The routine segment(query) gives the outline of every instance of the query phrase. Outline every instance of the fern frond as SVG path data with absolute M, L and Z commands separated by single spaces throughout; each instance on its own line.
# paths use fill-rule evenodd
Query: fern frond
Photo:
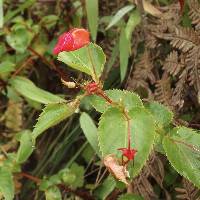
M 172 51 L 167 57 L 163 66 L 163 69 L 169 73 L 171 75 L 176 76 L 184 66 L 184 63 L 180 62 L 179 62 L 178 58 L 178 54 L 177 51 Z
M 130 80 L 128 80 L 128 89 L 134 90 L 144 88 L 148 93 L 150 96 L 151 92 L 149 88 L 149 82 L 152 84 L 154 84 L 156 80 L 154 75 L 152 71 L 153 67 L 154 67 L 152 62 L 151 61 L 150 56 L 148 51 L 146 50 L 140 58 L 140 61 L 137 63 L 136 64 L 134 68 L 134 71 L 132 72 Z
M 200 38 L 197 32 L 194 30 L 190 28 L 177 28 L 176 27 L 174 36 L 172 36 L 170 44 L 174 47 L 178 49 L 184 51 L 182 52 L 187 52 L 192 49 L 200 45 Z
M 190 0 L 189 3 L 190 10 L 189 15 L 190 19 L 191 17 L 192 23 L 194 26 L 195 24 L 195 29 L 198 30 L 200 30 L 200 2 L 199 4 L 198 0 Z
M 184 178 L 182 180 L 182 186 L 184 187 L 180 188 L 175 188 L 176 192 L 177 192 L 176 199 L 183 200 L 198 200 L 200 199 L 200 195 L 199 193 L 200 191 L 190 182 Z
M 179 77 L 179 79 L 174 90 L 173 89 L 172 103 L 173 105 L 178 107 L 179 109 L 183 107 L 184 101 L 184 93 L 186 89 L 186 84 L 188 75 L 188 71 L 186 68 L 185 71 L 184 69 Z
M 169 77 L 163 76 L 162 79 L 157 81 L 155 87 L 156 85 L 155 93 L 154 91 L 155 99 L 156 100 L 161 103 L 170 107 L 171 107 L 171 100 L 172 94 L 171 85 Z
M 200 91 L 200 48 L 196 48 L 192 50 L 187 54 L 186 63 L 187 61 L 187 67 L 189 75 L 188 76 L 188 80 L 190 85 L 194 85 L 194 86 L 196 90 L 196 91 Z
M 149 180 L 153 178 L 156 181 L 161 188 L 163 188 L 164 171 L 164 166 L 158 154 L 153 151 L 150 156 L 148 161 L 147 161 L 146 165 L 143 169 L 139 176 L 134 179 L 133 182 L 133 187 L 134 193 L 136 193 L 142 196 L 146 200 L 159 199 L 154 191 L 152 184 Z

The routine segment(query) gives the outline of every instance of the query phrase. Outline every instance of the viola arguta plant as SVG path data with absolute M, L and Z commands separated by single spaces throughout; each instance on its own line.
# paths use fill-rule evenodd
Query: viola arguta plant
M 80 118 L 81 126 L 88 141 L 109 171 L 116 179 L 129 185 L 130 181 L 140 173 L 151 153 L 158 146 L 162 149 L 161 153 L 165 154 L 171 164 L 177 171 L 181 175 L 187 178 L 198 187 L 200 187 L 200 135 L 195 131 L 186 127 L 174 127 L 173 118 L 173 113 L 166 107 L 156 102 L 151 102 L 145 105 L 137 94 L 126 90 L 119 90 L 115 89 L 103 91 L 103 83 L 101 79 L 106 61 L 105 55 L 101 47 L 94 43 L 90 42 L 89 32 L 84 29 L 75 28 L 63 34 L 59 37 L 53 52 L 57 56 L 58 60 L 66 64 L 67 66 L 84 73 L 90 77 L 90 81 L 86 81 L 82 83 L 67 82 L 62 80 L 63 84 L 70 88 L 80 87 L 83 93 L 69 102 L 59 96 L 55 95 L 36 87 L 31 81 L 23 77 L 17 76 L 10 81 L 11 86 L 19 93 L 23 96 L 44 104 L 45 106 L 37 121 L 31 134 L 26 132 L 19 137 L 20 144 L 15 161 L 18 164 L 22 164 L 29 158 L 34 149 L 29 146 L 35 146 L 36 140 L 46 130 L 71 116 L 79 107 L 80 103 L 84 98 L 88 98 L 88 101 L 97 112 L 101 113 L 97 129 L 88 114 L 82 112 Z M 9 177 L 8 184 L 12 181 L 11 174 L 17 171 L 7 171 Z M 26 88 L 32 88 L 27 91 L 22 90 L 22 85 Z M 0 191 L 3 191 L 2 185 L 0 180 Z M 4 170 L 0 170 L 0 175 L 5 172 L 5 167 Z M 92 126 L 94 133 L 90 132 Z M 87 123 L 91 127 L 86 127 Z

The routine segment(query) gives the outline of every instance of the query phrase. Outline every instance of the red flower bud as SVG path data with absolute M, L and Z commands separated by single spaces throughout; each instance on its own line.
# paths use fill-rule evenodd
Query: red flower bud
M 122 155 L 126 157 L 127 157 L 127 158 L 129 161 L 134 159 L 135 155 L 137 152 L 138 151 L 134 149 L 122 148 L 117 149 L 121 151 L 122 151 Z
M 56 55 L 63 51 L 73 51 L 78 49 L 90 43 L 89 34 L 89 32 L 88 31 L 84 29 L 75 28 L 67 32 L 63 33 L 58 39 L 58 41 L 55 47 L 54 48 L 53 53 Z

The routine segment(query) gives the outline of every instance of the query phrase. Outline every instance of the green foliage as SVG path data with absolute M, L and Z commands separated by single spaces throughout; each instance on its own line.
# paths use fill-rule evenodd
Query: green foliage
M 123 81 L 126 75 L 128 64 L 129 52 L 129 48 L 128 48 L 130 45 L 129 41 L 127 37 L 127 35 L 124 28 L 121 29 L 121 30 L 119 42 L 120 59 L 120 73 L 121 81 Z
M 106 60 L 105 54 L 104 54 L 102 49 L 98 45 L 91 43 L 90 44 L 84 47 L 74 51 L 68 52 L 63 52 L 59 53 L 58 58 L 58 60 L 63 62 L 73 68 L 81 71 L 91 76 L 92 76 L 93 80 L 97 82 L 99 81 L 99 77 L 100 77 L 103 71 L 105 62 Z
M 122 195 L 117 199 L 120 200 L 144 200 L 141 196 L 132 194 L 124 194 L 126 195 Z
M 60 184 L 63 184 L 71 187 L 75 189 L 75 188 L 82 187 L 84 182 L 84 178 L 83 180 L 84 174 L 84 168 L 75 163 L 73 163 L 70 168 L 65 168 L 59 171 L 58 173 L 51 176 L 47 178 L 47 177 L 44 178 L 40 184 L 40 190 L 43 191 L 47 191 L 48 189 Z
M 32 136 L 34 140 L 43 132 L 49 128 L 53 126 L 54 126 L 62 121 L 67 118 L 74 113 L 75 108 L 74 108 L 67 104 L 61 104 L 63 103 L 58 104 L 48 104 L 43 110 L 43 111 L 38 119 L 38 120 L 32 133 Z
M 18 8 L 13 11 L 14 10 L 8 10 L 8 11 L 5 16 L 4 18 L 4 22 L 6 23 L 19 13 L 24 11 L 26 9 L 33 5 L 36 1 L 37 0 L 28 0 L 26 1 L 20 5 L 19 6 Z
M 114 178 L 112 176 L 108 176 L 103 182 L 94 192 L 95 197 L 98 197 L 96 198 L 102 200 L 106 199 L 107 196 L 113 191 L 116 186 L 116 182 Z
M 0 63 L 0 76 L 6 75 L 15 70 L 15 64 L 12 62 L 7 60 Z
M 119 20 L 123 18 L 124 14 L 125 15 L 133 9 L 135 7 L 132 5 L 128 5 L 124 7 L 119 10 L 118 11 L 113 17 L 108 25 L 106 29 L 108 29 L 115 25 L 118 21 L 119 23 Z
M 143 107 L 142 101 L 141 101 L 140 97 L 136 94 L 129 91 L 123 90 L 123 91 L 115 89 L 111 90 L 106 90 L 105 93 L 113 102 L 115 102 L 119 103 L 123 106 L 128 110 L 129 110 L 135 107 Z M 113 106 L 106 102 L 106 100 L 98 96 L 94 95 L 90 97 L 91 104 L 97 111 L 102 113 L 106 111 L 109 108 Z
M 108 197 L 111 192 L 120 191 L 121 196 L 115 197 L 121 200 L 135 199 L 139 200 L 143 198 L 133 194 L 122 194 L 125 190 L 125 184 L 121 182 L 116 183 L 118 168 L 128 180 L 126 169 L 130 175 L 130 183 L 141 171 L 153 150 L 148 166 L 138 179 L 141 183 L 138 187 L 141 195 L 146 197 L 146 191 L 139 187 L 149 185 L 153 178 L 158 184 L 153 181 L 153 188 L 156 195 L 163 195 L 163 186 L 174 193 L 171 189 L 181 185 L 178 173 L 189 180 L 200 188 L 200 138 L 198 133 L 191 129 L 183 127 L 175 128 L 174 115 L 183 119 L 182 113 L 190 117 L 186 119 L 192 127 L 198 119 L 198 105 L 191 95 L 187 95 L 188 91 L 194 87 L 190 94 L 195 94 L 198 100 L 198 80 L 199 18 L 198 13 L 199 1 L 187 2 L 182 16 L 178 17 L 177 7 L 168 0 L 160 0 L 154 5 L 155 1 L 144 1 L 145 26 L 138 26 L 142 20 L 139 1 L 128 5 L 122 0 L 116 2 L 107 0 L 102 4 L 97 0 L 86 0 L 84 4 L 79 0 L 71 0 L 64 4 L 59 1 L 47 5 L 34 0 L 20 1 L 17 5 L 5 0 L 5 4 L 0 0 L 0 33 L 1 37 L 0 48 L 0 87 L 1 91 L 0 120 L 1 124 L 0 151 L 0 197 L 10 200 L 17 198 L 14 193 L 20 191 L 19 198 L 25 199 L 29 198 L 38 199 L 44 198 L 44 193 L 47 200 L 62 200 L 61 189 L 68 188 L 70 192 L 62 198 L 72 199 L 78 197 L 80 192 L 100 200 Z M 71 52 L 62 52 L 58 55 L 58 59 L 62 64 L 53 59 L 52 50 L 58 36 L 72 27 L 84 27 L 87 23 L 93 41 L 101 45 L 108 56 L 108 64 L 102 48 L 93 43 Z M 128 126 L 130 122 L 131 147 L 137 150 L 134 160 L 125 165 L 121 160 L 122 152 L 117 148 L 128 148 Z M 108 154 L 112 154 L 117 171 L 104 163 L 109 170 L 109 175 L 104 180 L 104 168 L 102 164 Z M 77 83 L 74 91 L 67 88 L 61 87 L 60 76 L 67 81 L 73 81 L 72 74 L 75 75 Z M 55 134 L 50 135 L 46 134 L 38 138 L 43 132 L 71 116 L 74 112 L 78 114 L 54 129 Z M 82 86 L 95 81 L 99 85 L 98 92 L 90 94 Z M 105 88 L 122 88 L 127 86 L 141 94 L 141 98 L 137 94 L 123 90 L 112 90 L 100 91 L 101 85 Z M 63 64 L 85 73 L 80 76 L 75 72 L 62 70 Z M 157 152 L 163 153 L 170 162 L 165 166 L 157 156 Z M 28 129 L 32 126 L 38 111 L 42 109 L 41 104 L 45 105 L 32 132 Z M 152 102 L 152 98 L 173 108 L 174 114 L 165 106 L 156 102 Z M 123 81 L 130 66 L 130 79 Z M 156 15 L 161 12 L 164 17 L 152 18 L 148 15 Z M 76 96 L 79 91 L 79 87 L 84 91 L 80 91 L 82 95 L 73 100 L 72 96 Z M 31 176 L 35 176 L 37 184 L 33 187 Z M 47 90 L 62 94 L 63 98 L 46 91 Z M 144 107 L 141 99 L 144 97 L 149 101 Z M 26 170 L 30 172 L 30 179 L 25 181 L 29 176 L 23 176 Z M 170 44 L 180 51 L 173 51 L 167 56 L 172 49 Z M 38 191 L 37 185 L 45 193 L 31 191 Z M 37 146 L 33 157 L 29 156 Z M 100 113 L 95 114 L 92 106 Z M 89 110 L 89 115 L 81 110 Z M 120 79 L 125 83 L 119 86 Z M 26 184 L 19 188 L 20 182 Z M 189 191 L 196 191 L 192 186 Z M 112 16 L 107 16 L 111 13 L 117 13 Z M 99 122 L 99 128 L 96 123 L 93 119 Z M 180 29 L 183 25 L 188 29 Z M 80 103 L 85 106 L 78 108 Z M 81 127 L 85 137 L 82 136 Z M 163 10 L 162 5 L 167 5 Z M 21 116 L 19 121 L 16 116 Z M 166 55 L 166 61 L 162 60 Z M 43 177 L 40 183 L 39 177 Z M 121 8 L 116 11 L 115 7 Z M 79 118 L 80 127 L 77 123 Z M 83 166 L 76 164 L 80 162 Z
M 127 24 L 125 28 L 126 35 L 128 40 L 129 40 L 129 44 L 131 44 L 132 34 L 137 25 L 140 24 L 141 20 L 140 11 L 139 13 L 138 9 L 134 9 L 136 10 L 133 10 L 130 14 Z
M 62 176 L 63 182 L 69 185 L 73 188 L 75 188 L 82 187 L 84 182 L 84 167 L 77 165 L 79 164 L 73 163 L 70 168 L 70 170 L 65 172 Z M 71 179 L 72 175 L 75 178 Z
M 48 15 L 44 17 L 43 17 L 41 21 L 40 22 L 41 26 L 43 26 L 49 29 L 53 27 L 56 23 L 58 20 L 58 16 L 54 15 Z
M 0 0 L 0 28 L 4 27 L 3 26 L 4 21 L 3 10 L 3 0 Z
M 137 108 L 137 107 L 130 110 L 128 114 L 131 120 L 131 147 L 137 149 L 138 151 L 134 160 L 134 165 L 132 171 L 132 177 L 137 176 L 147 160 L 154 143 L 155 131 L 154 121 L 150 114 L 143 108 Z M 127 137 L 127 126 L 128 124 L 123 112 L 117 108 L 110 108 L 102 114 L 101 119 L 99 123 L 99 130 L 98 128 L 99 140 L 100 149 L 104 156 L 110 154 L 117 154 L 120 158 L 120 152 L 116 149 L 120 148 L 127 147 L 128 138 Z
M 98 4 L 99 4 L 98 0 L 87 0 L 85 1 L 87 16 L 89 27 L 93 41 L 96 41 L 97 32 L 98 24 Z
M 10 82 L 9 82 L 14 89 L 23 96 L 37 102 L 45 104 L 52 103 L 60 103 L 66 101 L 60 97 L 53 94 L 37 87 L 33 82 L 28 79 L 24 77 L 19 76 L 15 76 L 17 77 L 10 79 Z
M 32 139 L 31 132 L 30 130 L 25 130 L 23 131 L 17 135 L 18 142 L 19 141 L 20 141 L 20 145 L 18 150 L 17 153 L 16 161 L 19 163 L 22 163 L 26 161 L 33 151 L 34 150 L 33 145 Z
M 53 186 L 49 188 L 45 191 L 45 196 L 46 200 L 62 200 L 62 196 L 60 191 L 58 187 L 57 186 Z
M 177 171 L 178 173 L 187 178 L 198 187 L 200 187 L 200 153 L 199 155 L 200 149 L 200 135 L 191 129 L 182 127 L 178 128 L 174 128 L 171 132 L 169 136 L 168 135 L 164 138 L 163 142 L 163 146 L 166 153 L 167 157 L 172 165 Z
M 80 124 L 84 134 L 88 141 L 99 157 L 101 156 L 99 149 L 97 135 L 97 128 L 90 116 L 86 113 L 82 113 L 80 117 Z
M 11 172 L 8 168 L 0 166 L 0 192 L 2 193 L 5 198 L 5 200 L 13 200 L 14 196 L 14 186 L 13 177 Z
M 9 45 L 19 53 L 25 53 L 26 48 L 27 49 L 36 33 L 38 32 L 38 28 L 40 28 L 36 25 L 33 25 L 31 20 L 24 21 L 22 18 L 18 17 L 17 17 L 12 21 L 16 23 L 11 27 L 11 32 L 8 33 L 10 34 L 6 34 L 6 40 Z
M 146 106 L 147 108 L 153 116 L 156 121 L 158 125 L 163 127 L 167 126 L 172 122 L 173 118 L 173 114 L 167 107 L 163 105 L 158 103 L 159 102 L 152 102 L 150 103 Z

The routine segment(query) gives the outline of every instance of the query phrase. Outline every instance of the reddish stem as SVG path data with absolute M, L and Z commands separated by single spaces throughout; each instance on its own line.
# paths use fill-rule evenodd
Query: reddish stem
M 97 93 L 98 96 L 100 96 L 106 100 L 109 104 L 113 104 L 114 102 L 101 90 L 100 89 Z
M 38 184 L 41 182 L 41 178 L 40 180 L 39 178 L 23 172 L 21 172 L 20 175 L 29 179 Z

